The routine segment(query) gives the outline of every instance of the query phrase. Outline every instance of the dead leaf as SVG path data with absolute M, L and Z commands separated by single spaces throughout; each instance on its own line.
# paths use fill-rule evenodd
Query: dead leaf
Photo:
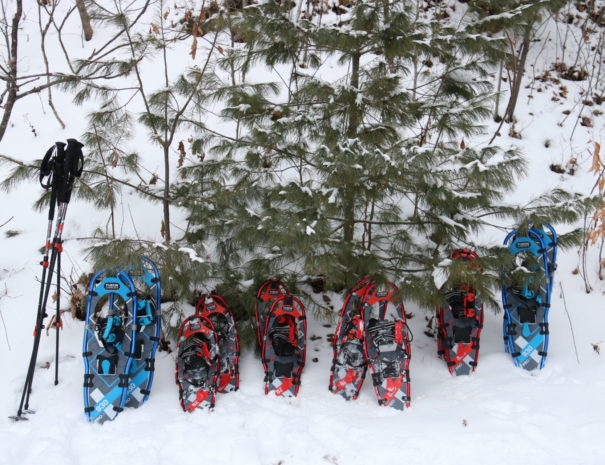
M 153 175 L 149 182 L 150 185 L 154 185 L 156 184 L 158 180 L 158 176 L 155 174 L 153 174 Z
M 179 168 L 183 166 L 184 161 L 187 154 L 186 155 L 185 147 L 183 141 L 180 141 L 178 145 L 179 158 L 178 159 L 178 166 Z

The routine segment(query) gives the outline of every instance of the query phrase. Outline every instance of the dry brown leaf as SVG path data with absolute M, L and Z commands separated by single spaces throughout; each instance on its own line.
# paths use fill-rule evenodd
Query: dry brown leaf
M 183 166 L 186 155 L 185 147 L 183 141 L 180 141 L 178 145 L 179 158 L 178 159 L 178 166 L 179 168 Z

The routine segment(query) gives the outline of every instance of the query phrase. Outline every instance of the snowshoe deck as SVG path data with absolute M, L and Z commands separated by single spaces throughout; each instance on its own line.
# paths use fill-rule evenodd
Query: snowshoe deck
M 132 319 L 136 317 L 137 301 L 134 283 L 126 273 L 121 273 L 117 276 L 106 275 L 105 271 L 100 271 L 94 275 L 89 286 L 86 311 L 86 321 L 83 344 L 83 354 L 85 371 L 84 378 L 84 401 L 85 413 L 89 421 L 102 423 L 107 420 L 113 420 L 124 408 L 130 376 L 135 337 L 135 326 Z
M 548 317 L 554 272 L 556 267 L 557 239 L 556 233 L 550 225 L 545 224 L 546 230 L 539 228 L 530 228 L 525 235 L 514 230 L 506 236 L 504 244 L 515 257 L 515 266 L 525 268 L 529 273 L 521 285 L 506 282 L 502 287 L 502 298 L 504 310 L 503 332 L 506 352 L 510 353 L 515 364 L 529 371 L 544 368 L 548 349 Z
M 274 301 L 280 297 L 289 294 L 284 283 L 276 279 L 272 279 L 264 282 L 260 287 L 257 293 L 257 300 L 255 308 L 255 317 L 257 332 L 257 338 L 259 346 L 262 350 L 267 317 Z
M 306 348 L 306 319 L 304 306 L 300 300 L 289 295 L 283 295 L 273 301 L 267 316 L 263 335 L 262 348 L 262 360 L 265 372 L 265 394 L 272 392 L 279 396 L 292 397 L 298 394 L 301 376 L 305 364 Z
M 406 322 L 404 307 L 401 301 L 395 303 L 394 294 L 399 290 L 391 283 L 382 289 L 375 285 L 368 290 L 363 301 L 363 310 L 365 330 L 365 349 L 379 405 L 389 406 L 398 410 L 402 410 L 411 405 L 409 367 L 411 357 L 410 337 Z
M 483 325 L 484 312 L 483 305 L 477 297 L 474 289 L 466 285 L 461 285 L 446 293 L 447 307 L 437 308 L 438 333 L 437 337 L 438 353 L 445 361 L 452 375 L 467 375 L 474 371 L 477 367 L 479 356 L 480 336 Z M 470 261 L 477 258 L 477 253 L 467 249 L 459 249 L 452 253 L 452 259 Z
M 211 321 L 201 315 L 194 315 L 185 319 L 180 326 L 177 345 L 176 382 L 179 388 L 179 396 L 182 409 L 187 412 L 192 412 L 198 409 L 210 409 L 214 407 L 216 385 L 220 369 L 220 360 L 218 338 Z
M 143 265 L 140 269 L 129 269 L 125 270 L 135 284 L 137 295 L 137 316 L 135 321 L 136 329 L 136 337 L 130 373 L 131 378 L 125 403 L 126 407 L 138 407 L 148 399 L 151 391 L 154 375 L 155 354 L 159 343 L 161 332 L 161 317 L 160 310 L 161 290 L 159 272 L 155 264 L 149 259 L 142 257 Z
M 333 393 L 338 393 L 347 400 L 356 399 L 363 384 L 368 365 L 364 349 L 364 327 L 362 310 L 363 306 L 363 300 L 367 292 L 375 284 L 367 277 L 355 285 L 348 294 L 341 309 L 340 318 L 333 337 L 333 357 L 329 388 Z
M 217 383 L 217 391 L 221 393 L 236 391 L 239 387 L 239 339 L 235 319 L 225 300 L 217 295 L 210 295 L 206 294 L 201 296 L 196 305 L 196 313 L 209 319 L 212 323 L 218 337 L 220 357 L 220 372 Z

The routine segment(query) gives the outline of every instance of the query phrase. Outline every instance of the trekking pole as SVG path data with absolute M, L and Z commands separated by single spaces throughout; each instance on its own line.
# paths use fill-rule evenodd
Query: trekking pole
M 17 415 L 10 418 L 21 421 L 23 412 L 29 413 L 29 399 L 31 392 L 41 333 L 44 328 L 44 319 L 46 315 L 46 306 L 51 286 L 55 263 L 57 263 L 57 314 L 54 325 L 57 331 L 56 338 L 56 350 L 55 385 L 58 384 L 58 358 L 59 330 L 61 326 L 60 313 L 60 254 L 62 250 L 62 234 L 67 208 L 70 198 L 74 180 L 81 175 L 83 165 L 82 144 L 74 139 L 67 139 L 67 150 L 64 143 L 58 142 L 45 153 L 40 170 L 40 181 L 42 188 L 51 190 L 47 233 L 42 264 L 42 273 L 34 334 L 34 341 L 27 373 Z M 58 212 L 54 235 L 51 243 L 51 235 L 56 203 L 58 207 Z M 51 251 L 50 262 L 48 252 Z

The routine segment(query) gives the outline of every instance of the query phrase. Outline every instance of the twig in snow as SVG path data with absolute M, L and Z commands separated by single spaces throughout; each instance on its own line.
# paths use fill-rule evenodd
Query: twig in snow
M 2 324 L 4 329 L 5 335 L 6 340 L 9 351 L 11 351 L 12 350 L 8 336 L 7 328 L 1 309 L 0 310 L 0 319 L 2 320 Z M 5 287 L 4 294 L 0 296 L 0 298 L 5 297 L 9 294 L 5 283 Z
M 575 337 L 575 336 L 571 320 L 566 303 L 566 301 L 563 288 L 561 282 L 559 282 L 561 291 L 561 295 L 563 300 L 566 316 L 567 315 L 571 331 L 574 347 L 576 358 L 579 365 L 580 363 Z
M 14 217 L 15 216 L 11 216 L 8 220 L 1 224 L 0 223 L 0 227 L 2 227 L 9 223 Z

